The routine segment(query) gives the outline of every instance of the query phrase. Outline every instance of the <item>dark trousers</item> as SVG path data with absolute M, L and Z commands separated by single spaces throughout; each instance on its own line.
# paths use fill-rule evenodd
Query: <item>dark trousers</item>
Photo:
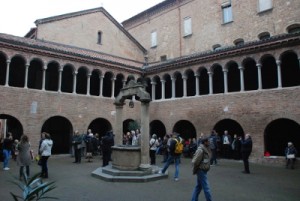
M 223 157 L 229 159 L 230 157 L 231 145 L 229 144 L 223 144 Z
M 286 162 L 286 168 L 288 168 L 291 163 L 291 169 L 294 169 L 294 165 L 296 160 L 295 158 L 293 159 L 287 159 Z
M 103 163 L 102 167 L 104 167 L 108 165 L 110 160 L 111 155 L 110 157 L 111 153 L 110 155 L 111 152 L 108 150 L 104 150 L 102 151 L 103 155 Z
M 217 162 L 217 150 L 215 149 L 211 149 L 212 155 L 211 159 L 210 160 L 210 161 L 211 166 L 214 162 L 216 166 Z
M 77 163 L 81 163 L 81 148 L 77 149 L 73 149 L 75 150 L 75 162 Z
M 151 165 L 155 165 L 156 163 L 156 151 L 154 150 L 150 150 L 150 163 Z
M 249 160 L 248 162 L 249 156 L 251 154 L 247 153 L 242 153 L 242 158 L 244 165 L 244 170 L 246 173 L 250 173 L 249 166 Z
M 40 160 L 41 160 L 41 166 L 42 170 L 41 173 L 41 177 L 46 178 L 48 178 L 48 168 L 47 164 L 48 158 L 51 156 L 42 156 Z

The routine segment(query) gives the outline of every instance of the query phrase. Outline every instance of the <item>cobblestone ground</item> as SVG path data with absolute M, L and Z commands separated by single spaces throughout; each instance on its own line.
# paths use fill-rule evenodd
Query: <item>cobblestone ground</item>
M 174 165 L 169 167 L 169 178 L 157 181 L 145 183 L 118 183 L 106 182 L 98 179 L 91 176 L 91 172 L 103 164 L 99 156 L 95 158 L 91 164 L 83 160 L 81 164 L 76 164 L 72 163 L 74 159 L 68 156 L 56 156 L 49 159 L 49 179 L 46 181 L 56 181 L 57 188 L 49 195 L 55 196 L 64 201 L 189 201 L 195 184 L 195 177 L 191 172 L 190 159 L 182 158 L 180 168 L 180 179 L 176 183 L 173 179 L 174 171 Z M 275 167 L 263 165 L 250 164 L 251 174 L 247 175 L 241 173 L 243 165 L 241 161 L 220 160 L 220 165 L 212 167 L 208 174 L 210 184 L 214 201 L 300 201 L 300 169 L 299 165 L 295 170 L 286 169 L 283 167 Z M 20 189 L 9 181 L 17 178 L 19 169 L 14 161 L 10 161 L 10 170 L 6 171 L 0 170 L 0 201 L 7 201 L 13 200 L 9 192 L 21 195 Z M 32 175 L 40 171 L 38 164 L 32 164 L 31 169 Z M 161 160 L 161 156 L 157 156 L 158 166 L 162 166 Z M 200 193 L 199 200 L 205 200 L 203 192 Z

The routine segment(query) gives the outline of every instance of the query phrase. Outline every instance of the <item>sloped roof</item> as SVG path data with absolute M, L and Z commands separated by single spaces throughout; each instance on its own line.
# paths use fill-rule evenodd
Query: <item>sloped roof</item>
M 54 16 L 46 18 L 36 20 L 35 23 L 38 27 L 39 24 L 51 23 L 49 22 L 57 21 L 74 17 L 78 17 L 78 16 L 90 14 L 98 12 L 102 12 L 109 20 L 125 34 L 133 43 L 137 45 L 140 50 L 144 53 L 147 53 L 147 51 L 131 34 L 119 23 L 102 7 L 97 7 L 99 8 L 95 8 L 81 11 L 69 13 L 61 15 Z
M 87 59 L 91 59 L 97 61 L 101 61 L 126 68 L 139 71 L 143 65 L 143 63 L 136 61 L 123 58 L 91 50 L 56 43 L 39 40 L 20 37 L 6 34 L 0 33 L 0 43 L 5 43 L 7 47 L 16 45 L 21 47 L 28 48 L 33 48 L 39 51 L 47 51 L 65 55 L 68 56 L 74 56 L 80 58 Z

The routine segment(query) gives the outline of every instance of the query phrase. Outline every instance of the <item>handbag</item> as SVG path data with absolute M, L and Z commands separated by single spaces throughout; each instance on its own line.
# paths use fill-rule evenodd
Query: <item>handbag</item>
M 287 159 L 294 159 L 295 158 L 295 154 L 288 154 L 287 157 Z

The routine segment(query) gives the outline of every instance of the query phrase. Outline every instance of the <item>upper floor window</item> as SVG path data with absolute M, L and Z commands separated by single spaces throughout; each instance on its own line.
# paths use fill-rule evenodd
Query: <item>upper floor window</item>
M 100 31 L 98 31 L 97 40 L 97 44 L 102 44 L 102 32 Z
M 258 12 L 261 12 L 272 9 L 272 0 L 258 0 Z
M 223 23 L 233 22 L 231 21 L 233 21 L 232 10 L 231 2 L 229 1 L 227 2 L 222 4 L 221 8 L 222 8 L 223 19 Z
M 287 27 L 287 32 L 290 33 L 299 33 L 300 31 L 300 24 L 293 24 Z
M 268 32 L 263 32 L 259 34 L 258 37 L 261 41 L 262 40 L 270 38 L 270 33 Z
M 192 33 L 192 21 L 190 17 L 188 17 L 184 19 L 184 37 L 187 36 L 191 35 Z
M 160 58 L 162 62 L 167 60 L 167 56 L 165 55 L 161 56 Z
M 152 48 L 157 46 L 157 32 L 155 31 L 154 30 L 151 34 L 151 46 Z
M 216 44 L 212 46 L 213 50 L 217 50 L 221 49 L 221 45 L 220 44 Z
M 237 46 L 245 44 L 244 43 L 244 39 L 240 38 L 235 40 L 234 39 L 234 43 L 233 41 L 234 45 L 236 45 Z

